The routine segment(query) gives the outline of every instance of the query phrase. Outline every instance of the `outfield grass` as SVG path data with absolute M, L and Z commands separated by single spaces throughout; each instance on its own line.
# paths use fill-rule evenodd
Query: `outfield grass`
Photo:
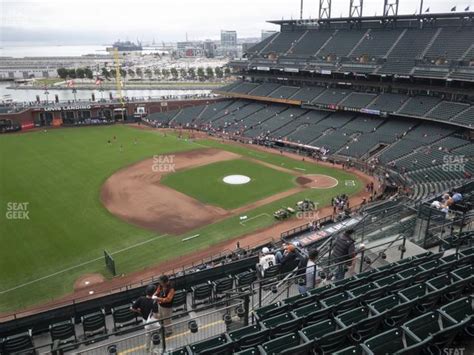
M 261 164 L 246 160 L 236 159 L 235 160 L 225 161 L 215 163 L 179 172 L 167 175 L 161 180 L 163 184 L 182 192 L 204 203 L 221 207 L 227 209 L 231 209 L 239 207 L 289 189 L 295 186 L 293 175 L 264 166 Z M 248 176 L 251 180 L 249 183 L 240 185 L 231 185 L 223 182 L 224 177 L 236 174 Z
M 122 126 L 61 129 L 0 136 L 0 208 L 2 213 L 0 227 L 0 312 L 11 311 L 60 296 L 72 291 L 74 281 L 85 273 L 104 273 L 108 278 L 102 258 L 103 248 L 114 254 L 118 273 L 127 273 L 204 248 L 221 241 L 248 233 L 258 228 L 266 227 L 276 222 L 270 217 L 275 209 L 285 205 L 292 205 L 301 198 L 310 197 L 323 205 L 329 203 L 331 196 L 342 193 L 356 194 L 363 186 L 349 173 L 294 160 L 275 154 L 263 153 L 238 146 L 224 145 L 211 140 L 192 142 L 179 139 L 172 135 L 165 137 L 155 131 L 139 130 Z M 356 180 L 356 186 L 350 187 L 342 183 L 333 189 L 323 190 L 312 190 L 289 197 L 245 213 L 250 221 L 242 224 L 238 215 L 194 231 L 201 237 L 176 245 L 184 237 L 160 236 L 128 224 L 112 215 L 103 207 L 99 199 L 100 187 L 107 178 L 120 168 L 154 155 L 176 152 L 204 147 L 215 147 L 231 151 L 276 165 L 294 169 L 304 169 L 308 173 L 323 173 L 334 177 L 340 181 L 347 179 Z M 7 220 L 7 208 L 11 202 L 27 202 L 29 219 Z M 137 247 L 132 246 L 145 241 L 151 242 Z M 110 139 L 114 142 L 110 147 L 106 142 Z M 27 286 L 9 290 L 23 284 Z M 132 143 L 136 137 L 139 144 Z M 120 143 L 124 149 L 120 151 Z

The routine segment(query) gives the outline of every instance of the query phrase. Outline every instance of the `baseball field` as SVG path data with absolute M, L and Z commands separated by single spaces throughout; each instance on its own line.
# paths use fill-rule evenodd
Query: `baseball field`
M 0 230 L 0 313 L 6 313 L 56 299 L 74 291 L 75 284 L 85 275 L 102 275 L 107 279 L 112 277 L 104 266 L 103 250 L 107 250 L 114 257 L 118 274 L 126 274 L 202 250 L 223 241 L 245 235 L 279 223 L 272 216 L 274 211 L 285 206 L 294 206 L 297 201 L 309 198 L 326 207 L 334 195 L 345 193 L 353 195 L 361 191 L 363 183 L 349 172 L 243 146 L 210 139 L 191 139 L 168 133 L 122 126 L 58 129 L 0 136 L 0 204 L 2 211 Z M 234 175 L 245 176 L 246 182 L 228 183 L 223 180 Z

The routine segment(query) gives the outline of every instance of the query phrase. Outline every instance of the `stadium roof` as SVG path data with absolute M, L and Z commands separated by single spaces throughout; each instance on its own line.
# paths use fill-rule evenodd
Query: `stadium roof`
M 274 20 L 266 21 L 269 23 L 280 25 L 306 25 L 324 23 L 335 23 L 360 22 L 401 21 L 413 21 L 426 20 L 428 21 L 446 19 L 468 19 L 472 21 L 474 16 L 474 12 L 470 11 L 471 12 L 460 12 L 438 13 L 426 13 L 419 15 L 408 15 L 386 16 L 374 16 L 352 17 L 329 18 L 321 19 L 306 19 Z

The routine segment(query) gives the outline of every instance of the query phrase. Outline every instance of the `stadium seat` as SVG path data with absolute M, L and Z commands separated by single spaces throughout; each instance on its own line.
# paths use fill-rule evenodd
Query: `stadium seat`
M 346 327 L 351 328 L 352 333 L 351 336 L 354 341 L 358 342 L 371 336 L 379 329 L 383 316 L 381 314 L 371 311 L 369 307 L 362 306 L 339 315 L 335 317 L 336 322 L 342 327 Z
M 298 333 L 294 333 L 283 336 L 277 338 L 269 341 L 258 346 L 261 355 L 287 354 L 296 355 L 307 355 L 311 354 L 311 350 L 313 346 L 313 344 L 303 338 Z
M 469 290 L 474 290 L 474 282 L 472 278 L 474 274 L 474 266 L 470 265 L 468 265 L 461 268 L 456 269 L 451 272 L 451 274 L 458 278 L 459 280 L 463 280 L 468 279 L 469 281 L 468 285 L 467 285 Z
M 269 329 L 262 329 L 257 325 L 251 325 L 227 333 L 229 337 L 234 343 L 236 349 L 244 350 L 253 348 L 269 339 Z
M 107 338 L 107 328 L 105 320 L 105 314 L 104 309 L 100 311 L 96 312 L 82 316 L 81 321 L 83 326 L 84 338 L 87 339 L 91 339 L 91 341 L 98 341 Z
M 394 274 L 392 275 L 386 276 L 380 279 L 375 280 L 374 282 L 377 286 L 381 288 L 386 287 L 389 292 L 394 293 L 398 291 L 403 289 L 412 283 L 413 279 L 414 278 L 403 278 L 398 274 Z
M 468 320 L 465 327 L 465 331 L 470 337 L 474 337 L 474 300 L 472 296 L 468 297 L 465 297 L 452 302 L 443 306 L 438 310 L 442 315 L 451 320 L 458 323 L 462 322 L 467 319 Z
M 426 281 L 432 274 L 433 272 L 433 268 L 428 269 L 430 270 L 422 269 L 420 266 L 416 266 L 399 272 L 398 275 L 404 279 L 409 279 L 410 281 L 409 283 L 401 287 L 403 288 L 412 283 L 418 283 Z M 434 261 L 429 262 L 430 263 Z
M 332 307 L 328 308 L 320 305 L 316 302 L 302 307 L 297 308 L 292 311 L 294 315 L 298 318 L 302 319 L 302 325 L 309 325 L 320 322 L 320 321 L 329 319 L 332 313 Z
M 271 318 L 267 318 L 261 322 L 262 326 L 270 331 L 270 336 L 274 338 L 293 332 L 297 331 L 300 327 L 302 323 L 303 319 L 295 317 L 293 313 L 284 313 L 286 314 L 281 314 Z
M 190 354 L 187 347 L 183 347 L 181 348 L 170 350 L 165 352 L 166 355 L 186 355 Z
M 343 313 L 348 310 L 354 308 L 358 303 L 358 299 L 351 297 L 348 292 L 342 292 L 337 295 L 330 297 L 322 299 L 320 302 L 323 307 L 329 308 L 333 308 L 333 312 L 338 314 Z
M 433 353 L 440 353 L 442 348 L 449 346 L 457 335 L 460 333 L 469 320 L 465 319 L 460 322 L 454 322 L 449 318 L 444 317 L 443 315 L 436 312 L 431 312 L 420 316 L 407 322 L 402 325 L 402 329 L 422 341 L 428 340 L 429 346 L 435 346 L 438 350 Z
M 209 304 L 212 300 L 212 285 L 209 283 L 205 283 L 203 284 L 202 284 L 191 287 L 192 293 L 192 308 L 197 308 L 195 307 L 199 305 L 208 302 Z M 204 301 L 202 302 L 198 302 L 196 301 Z
M 186 290 L 178 290 L 177 292 L 176 290 L 173 300 L 173 310 L 174 312 L 183 311 L 187 311 L 187 294 Z
M 345 347 L 347 341 L 351 331 L 351 328 L 341 328 L 334 320 L 326 320 L 304 328 L 300 332 L 306 340 L 314 343 L 314 348 L 318 354 L 330 354 Z
M 415 301 L 416 303 L 415 309 L 421 314 L 431 310 L 436 306 L 442 295 L 442 290 L 435 290 L 428 285 L 424 284 L 416 284 L 399 292 L 398 295 L 406 301 Z
M 76 344 L 77 340 L 74 323 L 70 320 L 52 324 L 49 327 L 50 334 L 52 342 L 52 349 L 53 345 L 58 347 L 65 351 L 71 350 L 77 348 Z M 53 344 L 56 342 L 58 344 Z
M 420 341 L 412 335 L 398 329 L 392 329 L 375 336 L 367 340 L 360 345 L 363 351 L 363 354 L 369 355 L 390 354 L 397 354 L 415 355 L 420 354 L 422 350 L 428 342 L 430 340 Z
M 347 290 L 358 287 L 359 286 L 365 283 L 363 279 L 359 278 L 358 277 L 354 275 L 354 276 L 338 281 L 333 284 L 337 287 L 343 286 L 342 287 L 342 289 Z
M 34 345 L 32 337 L 32 331 L 30 330 L 26 332 L 7 337 L 2 341 L 0 348 L 2 351 L 2 353 L 9 354 L 24 354 L 28 355 L 33 354 L 37 354 L 36 350 L 34 350 Z
M 415 301 L 407 301 L 399 296 L 395 294 L 396 295 L 391 295 L 371 303 L 368 306 L 376 313 L 383 315 L 384 319 L 384 323 L 387 328 L 391 328 L 400 325 L 405 322 L 415 306 Z
M 234 353 L 234 355 L 259 355 L 260 353 L 258 349 L 256 348 L 249 348 L 251 349 L 244 350 L 237 352 Z
M 130 310 L 130 305 L 124 305 L 117 307 L 112 307 L 111 310 L 114 326 L 113 331 L 117 332 L 127 327 L 136 325 L 140 322 L 138 318 L 138 315 Z
M 256 279 L 257 278 L 256 273 L 257 272 L 253 270 L 249 270 L 239 274 L 235 275 L 236 283 L 236 287 L 240 290 L 238 291 L 243 291 L 249 288 Z
M 193 354 L 205 354 L 209 355 L 214 354 L 225 355 L 229 355 L 233 354 L 234 345 L 231 339 L 225 334 L 211 338 L 189 345 L 188 353 Z
M 301 307 L 315 302 L 316 297 L 312 296 L 305 292 L 305 293 L 286 298 L 286 299 L 282 300 L 282 303 L 287 305 L 292 309 Z
M 361 351 L 359 347 L 355 346 L 351 346 L 335 352 L 334 351 L 333 355 L 357 355 L 361 354 Z
M 312 289 L 308 291 L 310 295 L 316 296 L 318 300 L 335 295 L 339 293 L 343 290 L 342 288 L 334 287 L 330 284 L 323 286 Z
M 260 283 L 262 286 L 275 282 L 280 273 L 280 266 L 278 265 L 273 265 L 268 268 L 264 271 L 262 279 Z
M 434 289 L 442 291 L 443 297 L 449 302 L 459 298 L 462 294 L 467 288 L 470 280 L 468 279 L 458 280 L 460 279 L 445 274 L 431 279 L 426 283 Z M 471 278 L 474 279 L 474 274 Z
M 379 287 L 374 283 L 368 283 L 366 284 L 352 289 L 348 291 L 350 295 L 354 298 L 359 298 L 362 303 L 368 304 L 380 298 L 386 293 L 387 287 Z
M 214 300 L 216 300 L 220 299 L 224 297 L 223 294 L 233 289 L 233 278 L 230 276 L 224 278 L 216 280 L 212 282 Z
M 261 321 L 265 319 L 273 317 L 287 312 L 289 308 L 289 306 L 287 305 L 283 305 L 279 302 L 271 304 L 261 307 L 255 310 L 254 311 L 255 317 L 256 315 L 257 320 Z

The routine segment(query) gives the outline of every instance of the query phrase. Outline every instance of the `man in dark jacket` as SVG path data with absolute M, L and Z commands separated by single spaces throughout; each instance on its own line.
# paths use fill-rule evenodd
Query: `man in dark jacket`
M 142 317 L 144 323 L 147 323 L 148 317 L 152 314 L 155 319 L 158 319 L 158 314 L 159 310 L 158 308 L 158 304 L 153 298 L 156 288 L 152 283 L 146 287 L 145 296 L 142 296 L 137 299 L 130 308 L 132 312 L 137 313 Z M 145 350 L 147 351 L 150 349 L 152 332 L 147 332 L 145 338 Z
M 332 262 L 337 264 L 335 271 L 335 281 L 344 279 L 347 266 L 351 272 L 353 272 L 355 268 L 355 264 L 356 260 L 355 255 L 355 242 L 352 237 L 354 230 L 351 229 L 344 232 L 343 234 L 336 237 L 332 250 L 331 258 Z

